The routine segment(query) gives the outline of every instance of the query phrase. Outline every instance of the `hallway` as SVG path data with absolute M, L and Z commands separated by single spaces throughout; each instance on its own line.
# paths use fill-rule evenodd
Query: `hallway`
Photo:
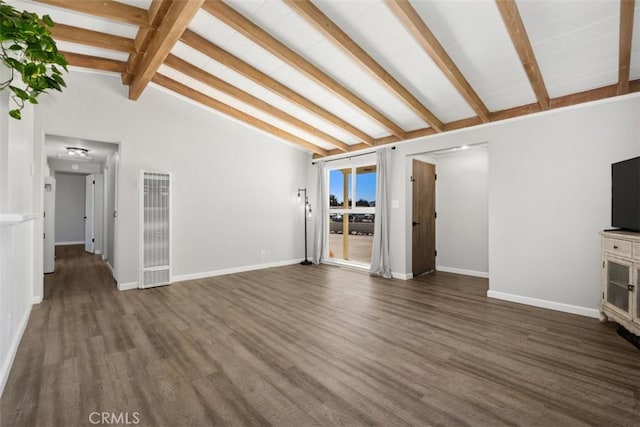
M 55 247 L 56 258 L 55 262 L 56 268 L 54 273 L 45 275 L 44 294 L 44 300 L 63 298 L 70 295 L 84 294 L 93 295 L 99 300 L 98 296 L 103 293 L 117 291 L 116 283 L 110 273 L 106 264 L 99 255 L 95 255 L 85 252 L 84 245 L 64 245 Z

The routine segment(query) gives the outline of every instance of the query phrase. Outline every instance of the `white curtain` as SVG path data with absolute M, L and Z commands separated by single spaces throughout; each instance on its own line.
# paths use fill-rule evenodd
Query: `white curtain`
M 377 151 L 376 201 L 374 233 L 370 274 L 387 278 L 392 278 L 389 255 L 389 223 L 390 211 L 389 188 L 390 175 L 389 170 L 391 159 L 391 152 L 390 148 L 384 148 Z
M 315 214 L 316 218 L 314 222 L 314 243 L 312 257 L 313 264 L 319 264 L 322 262 L 327 245 L 328 228 L 328 200 L 327 177 L 323 161 L 316 163 L 316 173 L 317 181 L 316 194 L 317 196 Z

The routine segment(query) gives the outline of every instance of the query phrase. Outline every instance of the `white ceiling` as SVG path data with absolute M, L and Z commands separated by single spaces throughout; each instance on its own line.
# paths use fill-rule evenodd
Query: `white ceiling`
M 110 156 L 117 151 L 118 145 L 113 143 L 109 143 L 62 136 L 52 135 L 45 135 L 45 150 L 47 159 L 65 160 L 63 161 L 101 164 Z M 67 147 L 77 147 L 89 150 L 88 154 L 89 160 L 67 155 Z
M 618 77 L 619 0 L 516 0 L 548 91 L 552 98 L 614 84 Z M 412 0 L 411 4 L 434 34 L 490 111 L 494 112 L 537 102 L 534 94 L 494 0 Z M 475 113 L 449 80 L 382 0 L 315 0 L 314 4 L 441 120 L 446 123 L 474 117 Z M 228 0 L 228 4 L 371 105 L 406 131 L 428 128 L 428 124 L 384 85 L 280 0 Z M 375 138 L 389 136 L 389 131 L 355 107 L 201 9 L 189 25 L 190 30 L 219 46 L 313 102 Z M 348 144 L 361 143 L 358 138 L 252 81 L 226 66 L 178 42 L 171 53 L 200 68 Z M 13 5 L 42 14 L 49 13 L 57 22 L 131 38 L 135 38 L 137 27 L 30 1 L 10 0 Z M 330 143 L 217 91 L 163 64 L 160 73 L 328 150 L 335 148 Z M 631 63 L 631 79 L 640 79 L 640 1 L 636 1 Z M 60 41 L 61 50 L 126 61 L 127 54 Z M 152 0 L 119 0 L 139 7 L 148 8 Z
M 556 1 L 519 1 L 518 5 L 550 96 L 556 97 L 609 85 L 616 83 L 618 78 L 618 50 L 620 11 L 620 1 L 596 1 L 590 0 Z M 633 50 L 637 58 L 640 46 L 636 45 Z

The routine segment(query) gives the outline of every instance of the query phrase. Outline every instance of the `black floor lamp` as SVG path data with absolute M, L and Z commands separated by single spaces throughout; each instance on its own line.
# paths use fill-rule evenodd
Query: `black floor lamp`
M 313 263 L 308 260 L 307 234 L 307 217 L 311 217 L 312 209 L 311 211 L 311 206 L 308 200 L 307 192 L 306 188 L 298 189 L 298 204 L 301 199 L 301 193 L 304 193 L 304 201 L 305 205 L 304 214 L 304 239 L 305 255 L 305 259 L 299 264 L 304 265 L 310 265 Z

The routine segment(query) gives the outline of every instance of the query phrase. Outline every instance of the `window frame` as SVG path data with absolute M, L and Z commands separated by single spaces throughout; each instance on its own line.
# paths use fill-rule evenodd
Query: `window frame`
M 362 207 L 356 206 L 357 182 L 357 170 L 364 167 L 375 167 L 373 173 L 377 173 L 377 166 L 375 162 L 368 161 L 364 163 L 352 164 L 343 167 L 337 166 L 332 167 L 326 166 L 327 175 L 326 173 L 328 195 L 331 196 L 331 173 L 334 171 L 343 171 L 351 168 L 351 173 L 348 175 L 351 182 L 350 194 L 348 194 L 347 200 L 351 199 L 351 207 L 344 208 L 344 199 L 342 207 L 332 207 L 330 204 L 330 196 L 325 201 L 328 208 L 328 216 L 325 220 L 330 221 L 331 215 L 338 214 L 342 216 L 343 222 L 345 214 L 347 217 L 347 222 L 351 214 L 370 214 L 375 215 L 375 207 Z M 349 259 L 339 258 L 328 258 L 330 244 L 328 244 L 324 251 L 324 259 L 337 264 L 346 264 L 366 267 L 370 266 L 370 262 L 366 263 Z M 330 226 L 329 222 L 326 230 L 328 242 L 331 234 Z M 374 191 L 377 193 L 377 181 Z

